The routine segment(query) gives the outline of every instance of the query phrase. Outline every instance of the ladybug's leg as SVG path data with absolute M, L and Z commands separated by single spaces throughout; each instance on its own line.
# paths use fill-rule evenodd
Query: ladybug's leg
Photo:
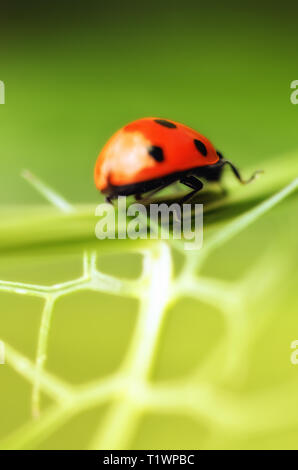
M 190 175 L 191 176 L 186 176 L 180 179 L 180 183 L 181 183 L 194 190 L 185 196 L 180 200 L 180 204 L 184 203 L 190 199 L 199 191 L 203 188 L 203 183 L 194 176 Z
M 107 203 L 109 203 L 113 205 L 113 201 L 115 198 L 115 196 L 111 195 L 110 196 L 106 196 L 105 201 Z
M 164 183 L 160 186 L 157 188 L 153 190 L 146 194 L 146 196 L 142 198 L 140 194 L 137 194 L 136 196 L 136 200 L 138 201 L 145 202 L 149 199 L 155 194 L 164 189 L 174 183 L 172 182 L 174 181 L 169 181 L 171 182 Z

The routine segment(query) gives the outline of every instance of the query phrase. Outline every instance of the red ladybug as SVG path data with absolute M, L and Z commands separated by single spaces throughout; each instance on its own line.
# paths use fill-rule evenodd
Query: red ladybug
M 242 184 L 250 183 L 256 177 L 257 171 L 247 180 L 243 180 L 237 168 L 229 161 L 224 159 L 222 155 L 207 138 L 185 125 L 172 121 L 156 118 L 142 118 L 123 127 L 110 138 L 99 155 L 96 163 L 94 175 L 96 187 L 107 196 L 108 202 L 120 195 L 135 195 L 138 200 L 143 194 L 151 191 L 150 196 L 173 183 L 178 181 L 193 190 L 183 198 L 181 202 L 185 202 L 197 192 L 202 189 L 203 185 L 199 178 L 209 181 L 219 181 L 221 177 L 223 168 L 226 164 L 230 165 L 235 175 Z

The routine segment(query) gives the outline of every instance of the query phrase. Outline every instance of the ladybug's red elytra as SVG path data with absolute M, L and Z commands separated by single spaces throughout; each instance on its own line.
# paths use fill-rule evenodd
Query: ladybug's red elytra
M 255 179 L 259 171 L 255 172 L 248 180 L 243 180 L 237 168 L 220 153 L 206 137 L 192 129 L 180 123 L 158 118 L 142 118 L 123 127 L 110 138 L 100 153 L 97 160 L 94 173 L 96 187 L 104 194 L 109 202 L 121 195 L 135 195 L 138 200 L 147 192 L 151 191 L 150 196 L 173 183 L 178 181 L 193 190 L 180 201 L 185 202 L 201 189 L 203 185 L 199 178 L 213 182 L 220 181 L 224 166 L 228 164 L 232 169 L 235 176 L 241 183 L 246 184 Z

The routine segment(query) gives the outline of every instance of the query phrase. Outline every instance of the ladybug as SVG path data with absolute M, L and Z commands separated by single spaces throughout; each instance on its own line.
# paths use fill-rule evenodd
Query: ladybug
M 100 153 L 97 160 L 94 173 L 96 187 L 106 196 L 106 200 L 109 202 L 121 195 L 127 196 L 134 195 L 138 201 L 150 190 L 150 196 L 177 181 L 192 189 L 180 202 L 185 202 L 202 189 L 203 184 L 199 178 L 212 182 L 220 181 L 224 166 L 228 164 L 232 169 L 235 176 L 243 185 L 251 182 L 260 171 L 255 172 L 248 180 L 243 180 L 237 168 L 220 153 L 206 137 L 194 130 L 178 122 L 157 118 L 142 118 L 126 125 L 115 133 L 106 144 Z

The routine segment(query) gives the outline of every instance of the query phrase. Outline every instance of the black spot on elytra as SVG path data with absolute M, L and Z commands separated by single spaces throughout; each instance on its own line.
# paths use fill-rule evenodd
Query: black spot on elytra
M 194 138 L 194 143 L 197 149 L 203 156 L 207 156 L 207 149 L 204 143 L 199 140 L 195 139 Z
M 216 152 L 219 158 L 222 159 L 223 159 L 223 156 L 221 152 L 218 151 Z
M 149 148 L 149 154 L 158 162 L 162 162 L 164 159 L 163 151 L 161 147 L 155 146 L 153 146 Z
M 169 121 L 160 119 L 155 119 L 154 121 L 159 124 L 163 126 L 169 128 L 173 128 L 171 129 L 178 127 L 175 124 Z

